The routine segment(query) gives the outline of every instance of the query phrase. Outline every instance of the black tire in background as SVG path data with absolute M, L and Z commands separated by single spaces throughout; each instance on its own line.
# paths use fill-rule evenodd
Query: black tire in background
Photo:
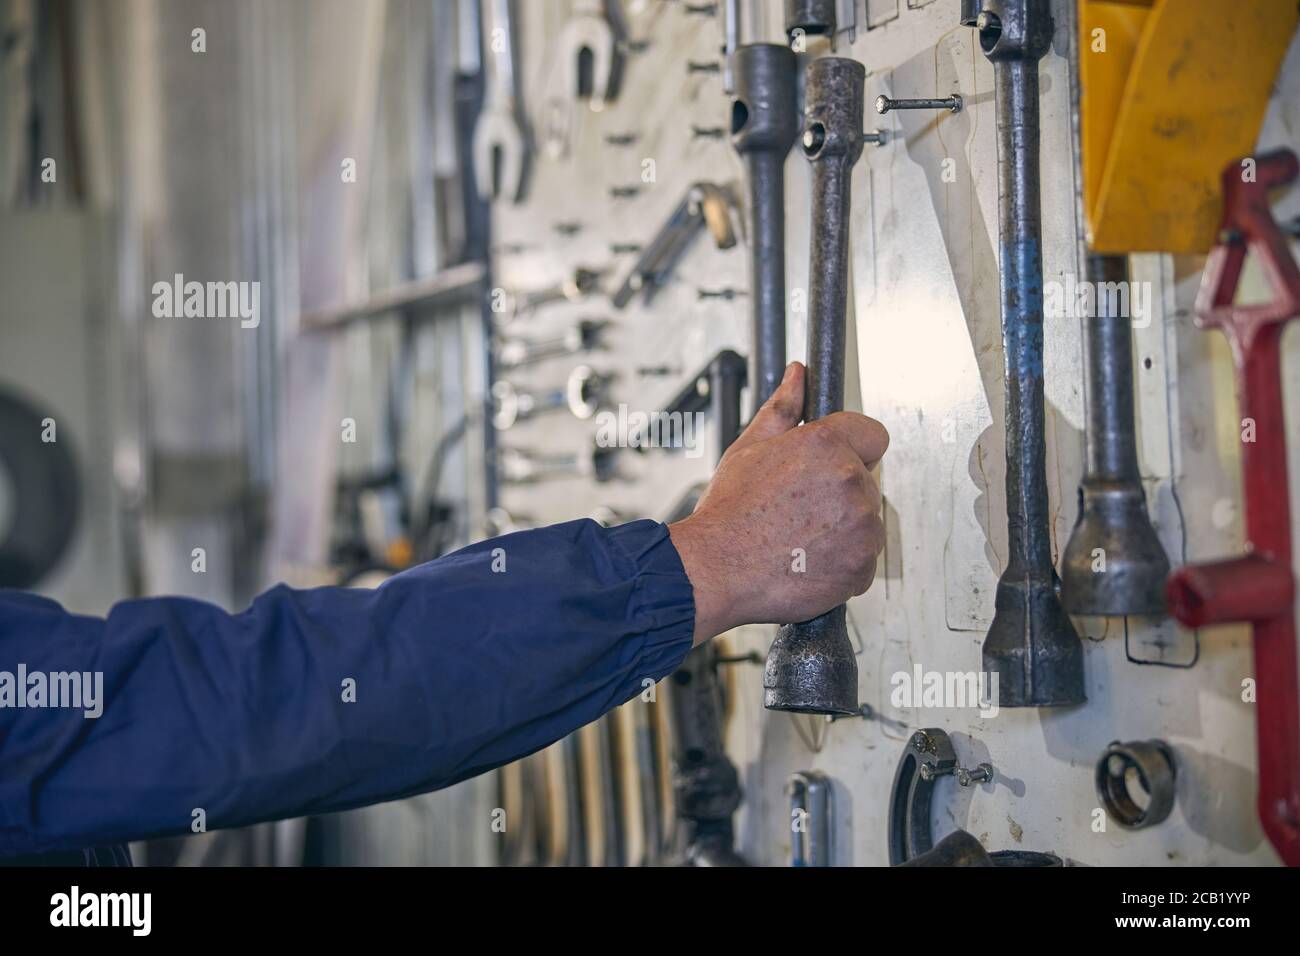
M 71 438 L 65 424 L 56 422 L 56 442 L 42 441 L 43 419 L 56 417 L 35 407 L 11 391 L 0 388 L 0 465 L 12 499 L 6 528 L 0 528 L 0 587 L 29 588 L 40 582 L 59 562 L 74 536 L 80 508 L 80 484 L 76 462 L 70 450 Z

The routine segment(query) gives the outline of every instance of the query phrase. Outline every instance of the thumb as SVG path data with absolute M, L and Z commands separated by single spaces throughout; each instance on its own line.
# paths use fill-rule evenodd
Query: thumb
M 793 362 L 787 366 L 781 383 L 768 399 L 758 410 L 743 433 L 733 442 L 732 449 L 742 448 L 763 440 L 777 436 L 797 426 L 803 417 L 805 378 L 806 371 L 803 363 Z

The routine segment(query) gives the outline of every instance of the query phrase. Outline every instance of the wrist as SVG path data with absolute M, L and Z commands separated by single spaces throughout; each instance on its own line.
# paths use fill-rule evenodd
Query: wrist
M 693 515 L 668 526 L 671 541 L 677 551 L 693 591 L 695 604 L 694 644 L 697 646 L 715 636 L 743 623 L 736 619 L 734 604 L 728 589 L 725 562 L 719 560 L 715 543 L 721 538 L 710 532 L 707 519 L 699 515 Z

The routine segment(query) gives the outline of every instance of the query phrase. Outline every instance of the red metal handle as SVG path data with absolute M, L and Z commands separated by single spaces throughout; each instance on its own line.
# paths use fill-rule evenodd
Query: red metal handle
M 1252 170 L 1246 161 L 1231 164 L 1223 173 L 1224 209 L 1219 243 L 1208 258 L 1197 304 L 1197 324 L 1203 328 L 1219 328 L 1228 339 L 1234 356 L 1237 396 L 1242 418 L 1253 421 L 1253 440 L 1243 442 L 1242 462 L 1247 554 L 1239 558 L 1177 569 L 1168 579 L 1166 593 L 1172 614 L 1187 626 L 1250 621 L 1254 630 L 1259 778 L 1258 807 L 1263 830 L 1287 866 L 1300 866 L 1300 701 L 1294 609 L 1294 582 L 1280 347 L 1283 324 L 1300 315 L 1300 271 L 1291 255 L 1288 239 L 1272 218 L 1268 190 L 1291 183 L 1300 172 L 1296 154 L 1285 150 L 1258 157 Z M 1256 255 L 1275 298 L 1263 304 L 1235 305 L 1234 301 L 1248 252 Z

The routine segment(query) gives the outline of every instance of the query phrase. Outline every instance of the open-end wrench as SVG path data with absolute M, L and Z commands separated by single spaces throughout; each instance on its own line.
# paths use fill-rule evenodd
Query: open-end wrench
M 585 319 L 580 321 L 556 337 L 541 339 L 505 338 L 501 340 L 498 349 L 498 363 L 501 368 L 516 368 L 541 362 L 551 358 L 594 350 L 599 344 L 601 334 L 609 323 L 604 320 Z
M 613 97 L 616 66 L 617 40 L 606 12 L 603 0 L 575 0 L 574 10 L 562 29 L 559 39 L 562 67 L 566 80 L 568 94 L 576 98 L 585 92 L 581 87 L 583 60 L 589 61 L 591 82 L 589 104 L 592 110 L 599 111 Z
M 828 56 L 808 64 L 805 85 L 805 122 L 801 145 L 812 171 L 811 248 L 807 377 L 804 417 L 809 422 L 843 409 L 852 169 L 863 149 L 865 67 L 859 61 Z M 823 714 L 855 714 L 859 712 L 857 668 L 854 650 L 847 632 L 845 606 L 840 606 L 813 620 L 783 627 L 769 650 L 764 669 L 765 706 L 770 709 Z
M 1051 554 L 1046 473 L 1043 320 L 1042 236 L 1040 182 L 1039 64 L 1050 45 L 1053 29 L 1049 0 L 986 0 L 976 22 L 980 47 L 994 65 L 999 181 L 999 225 L 1002 327 L 1005 358 L 1008 561 L 997 587 L 994 618 L 983 646 L 983 669 L 999 677 L 1000 706 L 1053 706 L 1081 703 L 1085 698 L 1082 644 L 1058 597 L 1058 580 Z
M 474 133 L 474 169 L 477 186 L 483 199 L 502 198 L 515 202 L 522 198 L 527 145 L 518 97 L 515 41 L 511 27 L 512 0 L 483 0 L 485 32 L 484 72 L 487 84 L 484 103 Z
M 1086 470 L 1079 489 L 1079 515 L 1062 559 L 1062 599 L 1067 610 L 1074 614 L 1108 616 L 1163 614 L 1163 591 L 1170 564 L 1149 518 L 1137 459 L 1134 412 L 1131 331 L 1131 317 L 1113 306 L 1124 297 L 1096 295 L 1097 315 L 1085 315 L 1086 406 Z M 1086 279 L 1097 289 L 1129 286 L 1128 257 L 1088 255 Z
M 751 269 L 752 340 L 750 381 L 753 389 L 752 404 L 756 409 L 772 394 L 783 376 L 786 356 L 784 214 L 784 163 L 800 129 L 797 108 L 797 58 L 788 47 L 775 44 L 750 44 L 737 48 L 731 62 L 735 80 L 731 125 L 733 144 L 748 166 Z
M 1240 416 L 1254 426 L 1253 440 L 1242 442 L 1243 499 L 1246 529 L 1246 553 L 1241 557 L 1179 568 L 1168 579 L 1166 595 L 1171 613 L 1189 628 L 1234 622 L 1251 622 L 1254 637 L 1259 781 L 1257 803 L 1262 827 L 1285 864 L 1300 867 L 1300 693 L 1298 689 L 1292 542 L 1280 344 L 1286 323 L 1300 316 L 1300 270 L 1291 254 L 1288 238 L 1272 218 L 1268 190 L 1294 182 L 1300 170 L 1295 153 L 1285 150 L 1256 158 L 1254 177 L 1247 181 L 1242 162 L 1231 163 L 1223 173 L 1224 209 L 1220 240 L 1207 261 L 1196 306 L 1197 326 L 1222 330 L 1232 349 Z M 1275 298 L 1269 303 L 1237 305 L 1235 299 L 1248 251 L 1255 256 Z
M 622 310 L 638 293 L 642 293 L 644 303 L 648 304 L 657 290 L 667 282 L 677 262 L 699 229 L 706 225 L 719 249 L 733 247 L 736 241 L 731 221 L 732 197 L 726 188 L 710 182 L 696 182 L 688 189 L 686 195 L 642 254 L 612 299 L 615 308 Z

